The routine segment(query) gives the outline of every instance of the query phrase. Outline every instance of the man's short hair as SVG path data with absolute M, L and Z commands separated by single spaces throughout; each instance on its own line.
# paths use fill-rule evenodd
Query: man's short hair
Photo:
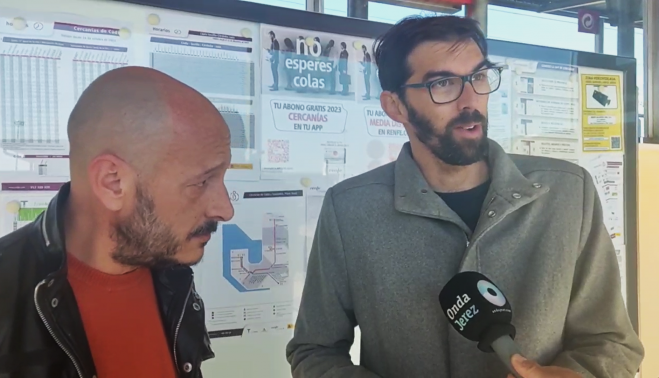
M 374 42 L 374 58 L 379 71 L 379 80 L 383 90 L 403 94 L 400 90 L 412 74 L 408 61 L 409 55 L 419 45 L 426 42 L 454 42 L 458 43 L 473 40 L 478 46 L 485 57 L 487 57 L 487 44 L 486 39 L 477 21 L 472 19 L 455 16 L 434 16 L 430 17 L 418 16 L 411 16 L 400 21 Z

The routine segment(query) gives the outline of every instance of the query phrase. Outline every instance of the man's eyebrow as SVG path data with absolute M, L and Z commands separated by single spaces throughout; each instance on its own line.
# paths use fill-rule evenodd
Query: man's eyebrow
M 422 78 L 421 82 L 426 82 L 431 79 L 445 77 L 451 77 L 460 76 L 450 71 L 447 71 L 443 70 L 441 71 L 430 71 L 425 74 Z
M 486 58 L 476 67 L 474 68 L 473 72 L 475 72 L 483 68 L 491 68 L 495 66 L 495 64 L 490 61 Z
M 431 79 L 445 77 L 458 77 L 463 76 L 450 71 L 443 70 L 441 71 L 430 71 L 425 74 L 422 79 L 422 82 L 426 82 Z M 488 59 L 484 59 L 477 65 L 473 68 L 471 72 L 476 72 L 481 69 L 485 67 L 489 68 L 490 67 L 494 66 Z
M 210 168 L 200 173 L 194 175 L 194 179 L 201 178 L 221 169 L 225 166 L 227 165 L 225 164 L 227 163 L 223 162 Z

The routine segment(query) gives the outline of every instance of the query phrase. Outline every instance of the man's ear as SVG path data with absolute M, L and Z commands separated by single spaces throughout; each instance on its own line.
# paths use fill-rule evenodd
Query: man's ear
M 393 120 L 402 124 L 408 124 L 408 114 L 407 109 L 401 100 L 399 96 L 395 93 L 387 91 L 383 91 L 380 96 L 381 107 L 388 116 Z
M 89 184 L 92 191 L 103 205 L 110 211 L 117 212 L 125 208 L 134 195 L 135 181 L 135 176 L 132 168 L 121 159 L 114 155 L 110 154 L 104 154 L 98 156 L 91 161 L 88 167 L 88 172 Z

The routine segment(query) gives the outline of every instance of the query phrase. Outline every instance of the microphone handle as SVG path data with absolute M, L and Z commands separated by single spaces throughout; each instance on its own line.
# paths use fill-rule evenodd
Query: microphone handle
M 513 368 L 511 359 L 514 354 L 522 355 L 518 346 L 510 336 L 506 334 L 494 340 L 491 345 L 492 348 L 501 361 L 506 365 L 515 378 L 522 378 Z

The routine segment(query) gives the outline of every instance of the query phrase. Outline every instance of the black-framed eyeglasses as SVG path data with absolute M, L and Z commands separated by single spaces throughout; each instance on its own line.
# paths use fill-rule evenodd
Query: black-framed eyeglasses
M 463 94 L 465 83 L 469 82 L 472 86 L 475 92 L 480 95 L 486 95 L 494 92 L 499 89 L 501 82 L 501 72 L 508 67 L 502 65 L 498 65 L 479 70 L 469 75 L 463 76 L 453 76 L 437 78 L 424 83 L 408 84 L 401 86 L 401 88 L 427 88 L 432 101 L 436 104 L 446 104 L 457 100 Z

